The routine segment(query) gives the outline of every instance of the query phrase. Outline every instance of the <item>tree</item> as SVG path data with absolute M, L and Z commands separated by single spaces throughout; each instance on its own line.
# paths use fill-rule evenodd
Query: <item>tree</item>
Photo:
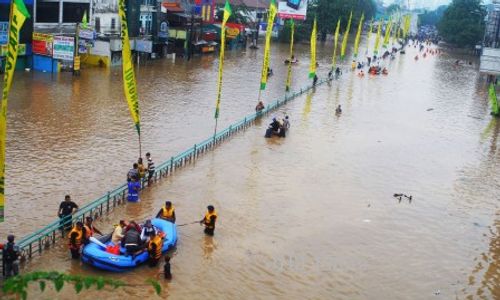
M 365 16 L 365 20 L 368 20 L 374 16 L 376 11 L 376 6 L 373 0 L 311 0 L 309 4 L 307 16 L 308 23 L 311 24 L 315 16 L 317 17 L 317 24 L 319 33 L 322 41 L 326 41 L 326 34 L 334 32 L 336 24 L 339 18 L 341 18 L 341 32 L 344 31 L 351 11 L 353 12 L 353 17 L 352 24 L 358 24 L 362 13 L 364 12 Z M 310 24 L 308 28 L 312 28 Z
M 401 10 L 400 5 L 394 3 L 394 4 L 389 5 L 386 9 L 386 15 L 392 15 L 392 14 Z
M 447 42 L 455 45 L 459 47 L 470 47 L 475 45 L 483 39 L 485 28 L 484 20 L 486 13 L 485 9 L 481 5 L 481 0 L 454 0 L 445 11 L 441 20 L 438 24 L 438 30 L 441 37 Z
M 440 21 L 442 17 L 448 6 L 446 5 L 441 5 L 443 6 L 439 6 L 436 10 L 432 11 L 426 11 L 418 16 L 420 25 L 429 25 L 436 26 Z

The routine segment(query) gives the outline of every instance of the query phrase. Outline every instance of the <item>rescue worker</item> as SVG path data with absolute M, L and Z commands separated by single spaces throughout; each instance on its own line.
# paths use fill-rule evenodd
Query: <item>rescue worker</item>
M 64 201 L 61 202 L 58 211 L 58 215 L 61 220 L 59 225 L 64 227 L 60 228 L 64 231 L 65 230 L 70 230 L 72 226 L 72 215 L 77 211 L 79 207 L 78 206 L 75 202 L 71 201 L 71 199 L 70 195 L 66 195 Z
M 164 206 L 161 208 L 156 217 L 170 222 L 175 224 L 176 221 L 175 208 L 170 201 L 166 201 Z
M 167 281 L 168 280 L 172 279 L 171 268 L 170 262 L 170 258 L 167 254 L 165 257 L 164 272 L 164 277 Z
M 148 248 L 149 258 L 149 267 L 153 267 L 157 265 L 162 255 L 163 242 L 163 238 L 158 234 L 153 231 L 149 233 L 149 236 Z
M 18 261 L 20 254 L 20 250 L 18 246 L 14 243 L 15 235 L 8 235 L 7 239 L 7 243 L 3 247 L 3 265 L 5 269 L 5 277 L 8 278 L 12 276 L 15 276 L 19 274 L 19 261 Z
M 69 248 L 71 252 L 71 255 L 73 259 L 78 259 L 80 256 L 80 250 L 84 238 L 85 230 L 83 226 L 83 223 L 79 221 L 76 224 L 72 229 L 68 235 L 69 239 L 70 239 L 69 244 Z
M 96 233 L 100 235 L 104 235 L 93 225 L 93 221 L 92 217 L 89 216 L 85 218 L 85 222 L 84 227 L 85 231 L 84 240 L 84 244 L 88 244 L 90 237 L 94 236 L 95 232 Z
M 207 211 L 204 217 L 199 223 L 205 226 L 205 230 L 204 231 L 206 235 L 212 236 L 214 235 L 215 225 L 217 217 L 217 214 L 214 208 L 214 206 L 210 205 L 207 206 Z
M 139 196 L 139 192 L 141 188 L 141 184 L 137 177 L 133 177 L 127 184 L 128 190 L 127 200 L 130 202 L 138 202 L 140 201 Z

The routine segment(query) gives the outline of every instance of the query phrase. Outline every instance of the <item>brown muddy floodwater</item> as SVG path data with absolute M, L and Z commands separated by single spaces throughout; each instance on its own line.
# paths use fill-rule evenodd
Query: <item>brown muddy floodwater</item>
M 172 252 L 172 282 L 163 282 L 163 297 L 185 299 L 500 299 L 500 179 L 499 120 L 492 120 L 489 113 L 485 80 L 478 75 L 478 59 L 446 53 L 414 61 L 416 49 L 410 48 L 406 54 L 386 63 L 389 76 L 359 78 L 347 68 L 340 79 L 296 99 L 277 111 L 276 116 L 290 115 L 292 127 L 286 139 L 263 139 L 270 116 L 184 169 L 142 192 L 142 202 L 121 207 L 97 223 L 101 230 L 108 231 L 121 218 L 142 220 L 155 214 L 165 200 L 172 200 L 176 206 L 178 224 L 200 219 L 207 204 L 215 204 L 220 218 L 214 238 L 205 238 L 199 225 L 180 227 L 177 249 Z M 122 92 L 120 67 L 107 72 L 101 69 L 85 69 L 79 79 L 72 78 L 70 74 L 17 73 L 10 99 L 8 121 L 6 222 L 0 225 L 2 239 L 9 231 L 22 236 L 54 220 L 59 203 L 68 192 L 80 204 L 88 203 L 123 182 L 126 172 L 137 157 L 136 136 Z M 189 62 L 162 60 L 141 65 L 137 72 L 144 138 L 143 150 L 151 152 L 158 164 L 212 134 L 216 83 L 217 59 L 208 55 Z M 256 103 L 262 55 L 261 51 L 229 52 L 225 67 L 220 129 L 251 112 Z M 21 271 L 56 270 L 77 274 L 104 275 L 134 283 L 156 276 L 159 270 L 143 266 L 124 274 L 109 274 L 71 260 L 65 243 L 61 242 L 54 248 L 28 263 Z M 275 45 L 272 55 L 274 73 L 264 97 L 268 102 L 283 94 L 287 66 L 280 63 L 287 57 L 288 45 Z M 152 289 L 126 288 L 117 290 L 91 291 L 78 295 L 78 299 L 138 299 L 155 298 Z M 307 84 L 308 46 L 297 46 L 297 55 L 300 62 L 294 69 L 294 88 Z M 35 285 L 29 294 L 32 299 L 77 299 L 72 288 L 64 288 L 60 295 L 50 290 L 41 295 Z M 331 45 L 319 48 L 320 77 L 327 75 Z M 396 201 L 394 193 L 412 194 L 414 201 Z M 472 65 L 454 66 L 455 59 L 472 60 Z M 342 116 L 335 116 L 334 110 L 339 103 L 343 108 Z

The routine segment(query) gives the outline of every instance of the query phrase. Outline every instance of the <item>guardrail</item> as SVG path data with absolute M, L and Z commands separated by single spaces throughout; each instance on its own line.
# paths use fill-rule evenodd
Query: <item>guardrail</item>
M 64 226 L 66 226 L 70 221 L 72 225 L 78 221 L 83 221 L 86 216 L 91 216 L 96 219 L 110 212 L 116 207 L 126 203 L 127 191 L 127 184 L 123 184 L 99 198 L 79 209 L 72 217 L 65 220 L 58 219 L 41 229 L 24 237 L 17 243 L 21 251 L 21 261 L 23 262 L 32 258 L 34 254 L 40 253 L 44 250 L 55 244 L 58 236 L 65 238 Z M 264 110 L 259 113 L 254 113 L 235 123 L 230 125 L 213 136 L 197 144 L 185 151 L 158 165 L 152 178 L 152 183 L 157 181 L 163 177 L 169 176 L 178 169 L 192 162 L 199 156 L 212 149 L 233 135 L 253 125 L 256 119 L 267 114 L 306 92 L 315 87 L 311 85 L 300 89 L 300 91 L 290 93 L 269 104 Z M 144 178 L 141 184 L 142 188 L 146 188 L 149 184 Z M 328 79 L 323 79 L 317 81 L 317 86 L 329 81 Z

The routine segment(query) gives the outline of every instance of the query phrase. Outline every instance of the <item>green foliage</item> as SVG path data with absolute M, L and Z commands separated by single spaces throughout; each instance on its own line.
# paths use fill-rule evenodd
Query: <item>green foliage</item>
M 242 3 L 242 4 L 239 5 L 231 4 L 232 13 L 229 19 L 228 20 L 229 23 L 235 23 L 247 25 L 252 25 L 253 21 L 250 17 L 251 14 L 250 11 L 246 5 Z M 222 22 L 224 11 L 224 5 L 220 5 L 217 9 L 216 13 L 215 18 L 217 21 Z
M 418 16 L 420 25 L 431 25 L 436 26 L 439 22 L 443 16 L 444 13 L 448 6 L 444 5 L 443 6 L 439 6 L 436 10 L 430 11 L 426 11 Z
M 439 35 L 448 43 L 461 47 L 471 47 L 478 43 L 483 39 L 485 27 L 484 20 L 486 13 L 485 9 L 481 5 L 481 0 L 454 0 L 445 11 L 441 20 L 438 24 Z
M 312 29 L 312 24 L 316 15 L 317 19 L 317 29 L 322 41 L 326 40 L 326 35 L 334 33 L 338 19 L 341 18 L 341 32 L 344 32 L 347 25 L 350 12 L 353 11 L 352 29 L 359 23 L 363 11 L 365 15 L 365 21 L 370 19 L 375 15 L 376 7 L 374 0 L 310 0 L 307 13 L 306 21 L 301 23 L 296 22 L 295 29 L 295 41 L 308 40 Z M 288 42 L 290 37 L 290 25 L 287 23 L 280 34 L 280 40 L 283 42 Z
M 12 277 L 6 280 L 2 289 L 5 294 L 14 294 L 22 298 L 23 300 L 27 299 L 28 294 L 27 293 L 28 284 L 34 282 L 38 282 L 40 290 L 43 292 L 46 287 L 46 282 L 52 282 L 57 292 L 61 291 L 65 283 L 73 284 L 77 294 L 81 292 L 84 289 L 89 289 L 94 286 L 99 290 L 103 289 L 106 286 L 116 288 L 127 286 L 152 286 L 157 294 L 157 295 L 161 295 L 161 286 L 156 280 L 150 279 L 146 280 L 145 284 L 128 284 L 122 281 L 107 278 L 100 276 L 92 276 L 70 275 L 53 271 L 51 272 L 34 272 Z
M 389 15 L 390 15 L 401 10 L 400 6 L 397 4 L 393 4 L 389 5 L 386 9 L 386 13 L 384 14 Z

